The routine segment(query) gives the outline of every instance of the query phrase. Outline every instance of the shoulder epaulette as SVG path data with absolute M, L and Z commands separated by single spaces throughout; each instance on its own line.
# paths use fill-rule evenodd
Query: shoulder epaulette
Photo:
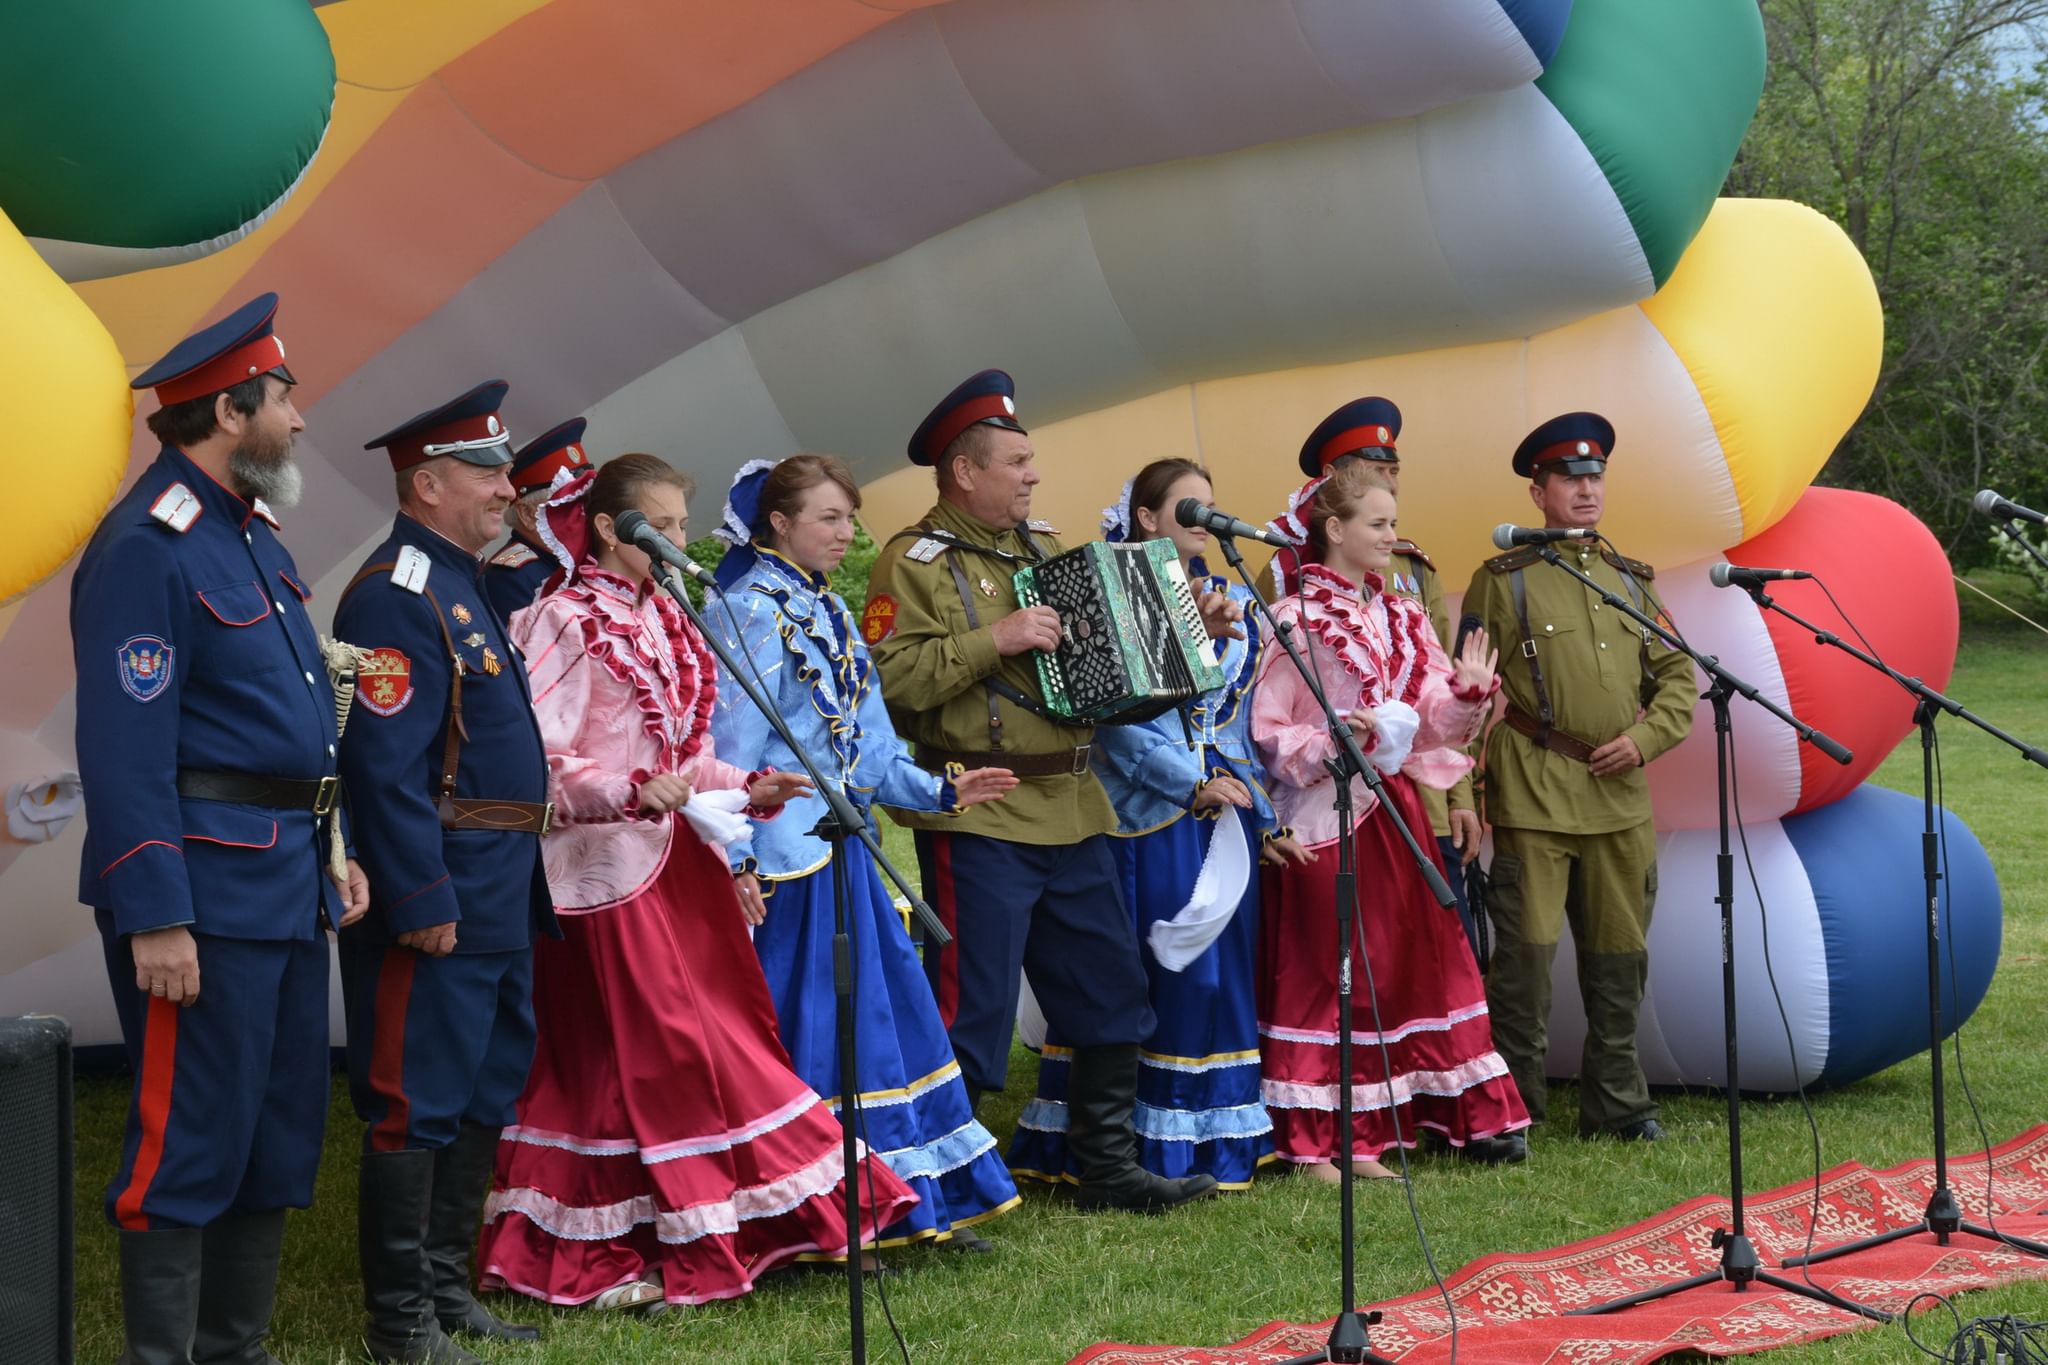
M 536 561 L 538 557 L 531 548 L 522 542 L 515 540 L 496 553 L 489 561 L 492 565 L 510 568 L 519 568 Z
M 1612 566 L 1646 582 L 1655 579 L 1655 570 L 1646 563 L 1623 556 L 1611 549 L 1603 548 L 1600 556 Z
M 265 522 L 275 531 L 281 531 L 281 524 L 273 512 L 260 497 L 251 500 L 251 513 Z
M 390 574 L 390 582 L 414 594 L 423 594 L 428 580 L 430 563 L 425 553 L 414 546 L 405 546 L 400 549 Z
M 1040 533 L 1057 536 L 1061 534 L 1059 530 L 1048 521 L 1040 519 L 1033 519 L 1026 522 L 1027 529 Z
M 1393 547 L 1393 552 L 1418 560 L 1433 572 L 1435 571 L 1434 561 L 1411 540 L 1404 538 L 1396 541 Z
M 1525 546 L 1490 558 L 1484 562 L 1487 569 L 1495 574 L 1503 574 L 1524 568 L 1540 560 L 1539 546 Z
M 203 505 L 187 486 L 181 482 L 172 484 L 153 502 L 149 510 L 152 518 L 180 534 L 186 533 L 203 510 Z

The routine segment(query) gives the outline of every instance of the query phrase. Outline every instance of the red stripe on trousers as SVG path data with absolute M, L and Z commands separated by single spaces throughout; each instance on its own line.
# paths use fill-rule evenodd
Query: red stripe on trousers
M 137 1111 L 142 1133 L 127 1186 L 116 1200 L 116 1218 L 123 1230 L 148 1231 L 151 1222 L 142 1207 L 161 1161 L 172 1099 L 177 1035 L 181 1006 L 161 997 L 152 996 L 146 1018 L 142 1068 L 137 1085 Z
M 405 1147 L 409 1123 L 409 1103 L 403 1085 L 407 1014 L 417 954 L 412 949 L 396 946 L 389 948 L 379 973 L 374 1018 L 375 1037 L 369 1073 L 371 1091 L 386 1098 L 387 1110 L 371 1130 L 370 1143 L 373 1152 L 399 1151 Z
M 955 888 L 951 856 L 950 835 L 933 831 L 930 835 L 933 862 L 935 911 L 946 932 L 955 936 L 955 942 L 945 947 L 930 949 L 941 953 L 937 1002 L 943 1025 L 950 1030 L 956 1020 L 959 1001 L 959 971 Z

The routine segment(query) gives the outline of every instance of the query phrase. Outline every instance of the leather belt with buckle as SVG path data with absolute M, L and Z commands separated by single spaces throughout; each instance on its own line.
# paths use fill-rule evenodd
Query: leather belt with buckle
M 332 811 L 346 789 L 338 775 L 313 779 L 296 779 L 228 772 L 182 769 L 177 772 L 177 791 L 185 798 L 248 805 L 287 811 L 306 811 L 323 817 Z
M 450 829 L 480 829 L 545 836 L 551 828 L 555 812 L 554 802 L 540 803 L 474 798 L 446 797 L 439 804 L 440 824 Z

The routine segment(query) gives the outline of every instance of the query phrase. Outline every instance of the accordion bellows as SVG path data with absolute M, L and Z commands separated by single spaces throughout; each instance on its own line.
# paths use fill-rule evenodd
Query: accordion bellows
M 1129 723 L 1150 719 L 1222 684 L 1223 674 L 1200 614 L 1192 586 L 1170 542 L 1155 540 L 1141 543 L 1089 543 L 1017 572 L 1014 581 L 1020 605 L 1050 605 L 1061 617 L 1062 642 L 1053 653 L 1037 652 L 1036 662 L 1047 708 L 1059 716 L 1083 721 Z

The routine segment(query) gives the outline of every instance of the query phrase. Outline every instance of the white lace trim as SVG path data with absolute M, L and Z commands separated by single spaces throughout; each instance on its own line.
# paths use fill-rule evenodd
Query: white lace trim
M 754 474 L 773 470 L 778 461 L 756 459 L 744 463 L 735 474 L 728 487 L 728 496 L 722 508 L 720 524 L 712 530 L 712 535 L 734 547 L 746 546 L 753 538 L 755 531 L 739 517 L 732 505 L 731 490 Z
M 1406 1104 L 1418 1095 L 1455 1097 L 1489 1080 L 1509 1074 L 1504 1062 L 1496 1052 L 1491 1051 L 1449 1070 L 1410 1072 L 1392 1079 L 1392 1104 Z M 1339 1086 L 1267 1079 L 1261 1084 L 1262 1099 L 1269 1108 L 1313 1110 L 1335 1112 L 1338 1108 Z M 1389 1084 L 1378 1081 L 1351 1086 L 1351 1106 L 1354 1114 L 1389 1108 Z
M 1384 1035 L 1386 1043 L 1394 1043 L 1420 1032 L 1443 1032 L 1457 1024 L 1488 1014 L 1487 1004 L 1482 1000 L 1474 1004 L 1454 1011 L 1449 1016 L 1409 1020 Z M 1260 1036 L 1281 1041 L 1335 1047 L 1339 1036 L 1334 1030 L 1328 1031 L 1288 1028 L 1261 1023 L 1259 1030 Z M 1377 1046 L 1381 1034 L 1354 1030 L 1352 1036 L 1353 1046 Z
M 788 1124 L 822 1101 L 813 1092 L 805 1091 L 776 1111 L 742 1127 L 715 1134 L 683 1138 L 645 1147 L 634 1138 L 599 1138 L 555 1132 L 521 1125 L 504 1129 L 500 1139 L 573 1152 L 585 1156 L 640 1156 L 644 1164 L 654 1164 L 686 1157 L 706 1155 L 729 1150 Z
M 1133 482 L 1128 480 L 1123 485 L 1116 503 L 1102 510 L 1099 524 L 1104 540 L 1113 543 L 1121 542 L 1128 539 L 1131 527 L 1131 515 L 1130 504 Z

